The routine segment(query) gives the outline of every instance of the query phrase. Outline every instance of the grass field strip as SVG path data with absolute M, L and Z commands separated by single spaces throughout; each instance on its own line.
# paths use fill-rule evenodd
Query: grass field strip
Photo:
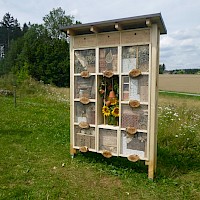
M 167 91 L 160 90 L 159 92 L 162 93 L 164 93 L 177 94 L 190 96 L 200 96 L 200 94 L 188 93 L 181 92 Z

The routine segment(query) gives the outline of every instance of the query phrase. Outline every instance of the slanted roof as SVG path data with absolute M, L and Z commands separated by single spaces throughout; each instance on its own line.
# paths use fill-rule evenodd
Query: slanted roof
M 167 32 L 161 13 L 155 13 L 157 14 L 153 14 L 138 16 L 126 18 L 116 19 L 104 21 L 90 23 L 82 24 L 78 24 L 70 26 L 62 27 L 59 29 L 64 32 L 65 32 L 70 35 L 79 35 L 96 33 L 107 32 L 122 30 L 134 29 L 139 28 L 144 28 L 149 26 L 152 24 L 157 24 L 159 29 L 160 29 L 160 34 L 166 34 Z

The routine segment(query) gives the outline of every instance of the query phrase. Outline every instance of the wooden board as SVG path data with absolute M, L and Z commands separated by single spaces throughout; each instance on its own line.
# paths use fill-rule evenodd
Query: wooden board
M 121 44 L 126 45 L 124 44 L 140 43 L 149 43 L 150 41 L 150 30 L 146 29 L 148 30 L 140 30 L 130 31 L 126 31 L 122 32 L 121 37 Z
M 97 36 L 97 40 L 98 46 L 105 46 L 116 45 L 116 46 L 120 44 L 120 33 L 118 32 L 116 33 L 110 33 L 100 34 Z
M 96 35 L 92 34 L 91 35 L 87 35 L 77 36 L 74 37 L 74 43 L 73 47 L 76 49 L 77 48 L 81 48 L 86 47 L 84 48 L 89 47 L 95 47 L 96 45 Z

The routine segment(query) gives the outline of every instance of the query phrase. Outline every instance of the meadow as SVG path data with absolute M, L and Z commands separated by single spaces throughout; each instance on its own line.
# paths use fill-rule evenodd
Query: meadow
M 153 182 L 147 178 L 147 168 L 142 161 L 135 163 L 131 163 L 125 158 L 115 157 L 108 159 L 99 154 L 91 153 L 80 153 L 72 160 L 69 153 L 69 136 L 70 132 L 69 117 L 69 90 L 65 88 L 57 88 L 50 85 L 45 85 L 41 82 L 36 82 L 30 79 L 17 86 L 17 93 L 16 104 L 14 104 L 14 97 L 2 95 L 0 97 L 0 199 L 53 199 L 51 200 L 60 199 L 100 199 L 104 200 L 109 199 L 122 199 L 126 200 L 131 199 L 173 199 L 178 200 L 189 199 L 193 200 L 200 199 L 200 101 L 200 97 L 194 97 L 182 95 L 168 94 L 163 93 L 159 95 L 159 100 L 158 143 L 158 160 L 157 173 Z M 12 90 L 12 84 L 6 79 L 0 79 L 0 89 L 7 89 Z

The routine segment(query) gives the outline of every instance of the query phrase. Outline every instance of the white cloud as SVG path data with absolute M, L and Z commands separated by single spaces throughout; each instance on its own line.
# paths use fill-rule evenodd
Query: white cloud
M 75 18 L 77 16 L 79 12 L 78 13 L 78 9 L 75 9 L 70 11 L 70 15 L 73 15 Z
M 14 0 L 0 0 L 1 15 L 0 16 L 1 20 L 4 14 L 8 12 L 15 18 L 17 18 L 21 25 L 26 22 L 37 23 L 43 23 L 42 18 L 50 12 L 54 8 L 60 7 L 66 11 L 66 15 L 72 14 L 71 15 L 75 16 L 75 19 L 85 23 L 111 19 L 135 16 L 161 12 L 169 34 L 161 36 L 161 56 L 160 61 L 166 64 L 166 68 L 189 67 L 196 67 L 200 66 L 200 29 L 199 22 L 200 14 L 199 10 L 200 6 L 200 1 L 194 0 L 166 0 L 156 0 L 152 1 L 140 0 L 117 0 L 113 1 L 105 0 L 96 1 L 92 0 L 43 0 L 28 0 L 30 1 L 22 0 L 18 1 Z
M 173 32 L 161 37 L 161 57 L 160 59 L 163 64 L 164 62 L 167 68 L 167 69 L 182 68 L 200 67 L 200 61 L 199 57 L 200 53 L 200 27 L 198 26 L 197 26 L 190 29 L 186 28 L 185 29 L 177 30 Z

